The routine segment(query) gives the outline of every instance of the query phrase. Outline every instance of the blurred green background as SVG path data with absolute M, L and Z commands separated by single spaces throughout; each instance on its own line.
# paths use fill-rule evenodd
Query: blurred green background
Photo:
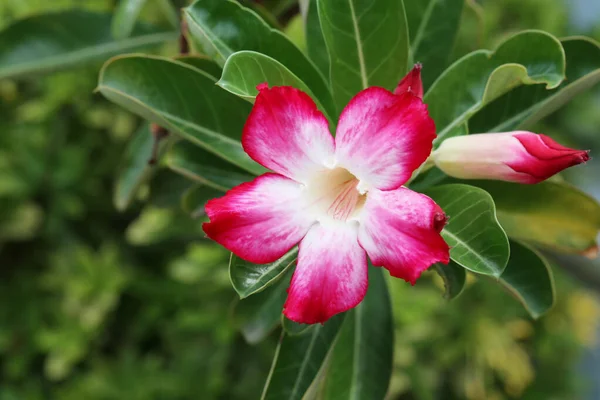
M 113 204 L 114 181 L 129 138 L 143 122 L 94 93 L 100 63 L 52 75 L 0 81 L 0 400 L 25 399 L 258 399 L 274 352 L 277 333 L 259 345 L 248 345 L 238 330 L 241 323 L 232 316 L 237 298 L 228 280 L 228 253 L 204 238 L 199 223 L 178 207 L 178 200 L 169 196 L 173 188 L 188 184 L 174 174 L 162 170 L 126 212 L 117 212 Z M 490 282 L 470 277 L 467 290 L 457 299 L 447 303 L 442 296 L 442 284 L 434 273 L 427 273 L 414 288 L 400 280 L 391 281 L 396 323 L 395 367 L 389 399 L 600 399 L 597 377 L 600 373 L 600 263 L 562 258 L 554 265 L 558 299 L 556 307 L 540 321 L 531 320 L 518 302 Z M 491 48 L 506 35 L 525 28 L 544 29 L 560 37 L 585 34 L 600 40 L 600 3 L 596 0 L 467 0 L 454 58 L 479 48 Z M 535 130 L 558 137 L 567 145 L 600 151 L 600 87 L 596 87 L 544 121 Z M 113 0 L 0 0 L 0 28 L 27 16 L 70 8 L 112 12 L 117 2 Z M 564 177 L 600 200 L 600 157 L 584 166 L 569 171 Z M 141 20 L 161 21 L 161 9 L 149 0 L 141 13 Z M 282 1 L 278 10 L 286 22 L 294 13 L 293 1 Z M 301 43 L 299 21 L 293 18 L 286 31 Z M 172 55 L 175 44 L 160 51 Z

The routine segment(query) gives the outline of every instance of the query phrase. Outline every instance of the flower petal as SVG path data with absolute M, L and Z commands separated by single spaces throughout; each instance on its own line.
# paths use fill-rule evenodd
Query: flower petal
M 333 223 L 328 225 L 319 224 L 312 227 L 299 246 L 299 253 L 298 264 L 294 273 L 288 293 L 288 297 L 284 307 L 284 313 L 289 319 L 301 323 L 323 323 L 334 315 L 352 308 L 359 304 L 366 294 L 368 283 L 368 276 L 367 263 L 365 251 L 359 246 L 357 239 L 357 224 Z
M 245 260 L 255 263 L 268 263 L 277 260 L 301 240 L 314 222 L 307 213 L 302 211 L 306 208 L 301 185 L 278 174 L 268 173 L 240 185 L 227 192 L 224 197 L 211 200 L 206 204 L 205 209 L 210 221 L 203 224 L 203 229 L 208 236 Z
M 328 129 L 328 121 L 307 94 L 295 88 L 283 86 L 269 89 L 265 83 L 257 87 L 259 93 L 244 128 L 242 139 L 243 148 L 254 160 L 267 168 L 304 184 L 315 172 L 325 169 L 324 165 L 333 159 L 334 149 L 334 140 Z
M 406 92 L 410 92 L 419 98 L 423 98 L 423 86 L 421 78 L 421 73 L 422 65 L 418 63 L 414 65 L 412 70 L 408 72 L 406 76 L 402 79 L 394 91 L 394 94 L 398 95 L 402 94 Z
M 426 105 L 409 91 L 399 95 L 395 95 L 382 88 L 373 87 L 364 90 L 354 97 L 342 112 L 336 134 L 336 159 L 340 165 L 346 168 L 368 186 L 383 190 L 390 190 L 398 188 L 408 180 L 415 169 L 419 167 L 431 153 L 433 140 L 436 136 L 434 122 L 429 116 Z
M 447 220 L 441 208 L 433 200 L 426 196 L 403 187 L 392 191 L 370 191 L 360 218 L 359 242 L 366 251 L 374 266 L 382 266 L 389 270 L 391 275 L 405 280 L 414 284 L 424 270 L 436 262 L 449 263 L 449 247 L 439 233 Z

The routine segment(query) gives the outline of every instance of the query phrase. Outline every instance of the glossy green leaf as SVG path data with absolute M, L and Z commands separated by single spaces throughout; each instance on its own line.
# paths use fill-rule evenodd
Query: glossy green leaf
M 320 23 L 318 12 L 318 0 L 300 0 L 300 7 L 304 22 L 305 36 L 306 40 L 307 52 L 310 58 L 325 77 L 329 77 L 330 70 L 329 72 L 330 65 L 329 56 Z
M 389 293 L 382 268 L 369 267 L 369 286 L 367 294 L 362 302 L 355 308 L 348 312 L 342 326 L 332 354 L 325 383 L 324 400 L 383 400 L 386 394 L 392 371 L 394 344 L 393 320 Z
M 435 264 L 435 270 L 442 279 L 444 283 L 444 298 L 451 300 L 461 294 L 465 287 L 466 279 L 466 272 L 464 268 L 458 264 L 452 261 L 450 261 L 447 265 L 439 264 Z
M 267 171 L 253 160 L 244 152 L 240 141 L 242 131 L 251 106 L 246 102 L 216 86 L 213 78 L 204 72 L 184 63 L 159 57 L 132 55 L 116 57 L 106 63 L 101 71 L 97 90 L 110 100 L 141 116 L 158 124 L 230 162 L 252 173 L 259 174 Z
M 237 304 L 234 311 L 234 318 L 239 326 L 244 337 L 248 343 L 253 344 L 259 343 L 263 340 L 280 324 L 282 316 L 283 306 L 287 297 L 287 289 L 291 281 L 292 270 L 289 270 L 275 283 L 267 289 L 248 298 L 240 300 Z
M 600 205 L 595 199 L 572 186 L 567 184 L 547 181 L 534 185 L 524 185 L 495 181 L 476 181 L 475 184 L 489 192 L 494 198 L 498 214 L 499 221 L 511 238 L 517 239 L 552 248 L 562 252 L 577 253 L 593 252 L 597 247 L 596 238 L 600 228 Z
M 402 1 L 388 0 L 318 0 L 318 9 L 323 35 L 328 49 L 330 61 L 330 78 L 335 101 L 338 111 L 342 110 L 353 96 L 367 87 L 376 86 L 393 89 L 407 72 L 409 51 L 407 22 Z
M 424 193 L 431 197 L 444 211 L 449 218 L 448 223 L 442 232 L 443 237 L 450 247 L 450 255 L 451 259 L 465 268 L 475 272 L 487 275 L 500 276 L 508 261 L 510 252 L 507 236 L 498 222 L 493 199 L 488 193 L 479 188 L 461 184 L 449 184 L 426 190 Z
M 297 258 L 298 250 L 296 246 L 280 259 L 270 264 L 253 264 L 238 257 L 232 253 L 229 266 L 230 279 L 235 290 L 242 299 L 261 291 L 270 285 L 287 270 L 295 264 Z
M 331 121 L 331 118 L 327 111 L 306 84 L 302 81 L 283 65 L 277 61 L 263 54 L 251 51 L 241 51 L 231 55 L 225 64 L 222 77 L 217 84 L 226 90 L 240 97 L 253 102 L 258 92 L 256 86 L 262 83 L 267 82 L 271 86 L 292 86 L 305 92 L 315 99 L 319 109 L 325 113 Z
M 502 274 L 499 279 L 500 283 L 513 295 L 521 302 L 533 318 L 538 318 L 553 307 L 555 300 L 555 293 L 553 277 L 551 270 L 545 259 L 541 255 L 530 248 L 515 241 L 511 241 L 511 256 L 508 265 Z
M 323 364 L 338 334 L 344 319 L 345 314 L 338 314 L 322 325 L 318 324 L 311 328 L 307 334 L 291 336 L 282 334 L 264 390 L 261 400 L 301 400 L 315 378 Z
M 120 173 L 117 179 L 113 199 L 115 207 L 120 211 L 125 210 L 135 198 L 137 192 L 142 185 L 148 181 L 156 169 L 156 164 L 152 165 L 149 162 L 153 155 L 154 140 L 150 128 L 150 124 L 145 124 L 136 132 L 129 143 L 125 152 Z M 159 158 L 164 152 L 167 141 L 163 140 L 159 145 L 158 152 Z
M 212 77 L 216 81 L 221 78 L 222 71 L 221 67 L 214 61 L 206 56 L 200 55 L 185 55 L 176 57 L 176 60 L 192 66 L 206 73 Z
M 118 39 L 122 39 L 128 37 L 132 32 L 135 26 L 136 21 L 141 10 L 146 2 L 146 0 L 120 0 L 114 14 L 111 25 L 111 31 L 114 37 Z
M 438 142 L 442 140 L 457 126 L 462 124 L 484 106 L 514 88 L 523 84 L 533 84 L 544 83 L 549 88 L 556 88 L 565 77 L 565 56 L 560 42 L 549 34 L 539 31 L 525 31 L 511 37 L 498 46 L 495 51 L 481 50 L 468 54 L 450 66 L 434 83 L 425 95 L 424 102 L 428 104 L 429 113 L 434 120 L 438 131 Z
M 138 25 L 129 38 L 121 40 L 115 40 L 110 32 L 111 15 L 74 10 L 61 12 L 34 16 L 16 22 L 0 32 L 0 79 L 54 71 L 94 61 L 100 61 L 117 54 L 132 51 L 176 39 L 176 32 L 167 31 L 146 25 Z
M 548 90 L 542 85 L 537 85 L 520 87 L 509 92 L 485 107 L 470 120 L 470 124 L 475 132 L 497 132 L 514 130 L 518 128 L 527 129 L 535 123 L 571 101 L 575 96 L 600 82 L 600 44 L 588 38 L 573 37 L 561 40 L 566 56 L 566 79 L 557 89 Z
M 282 326 L 287 335 L 298 335 L 307 333 L 311 327 L 315 325 L 308 324 L 304 324 L 298 323 L 288 319 L 282 313 Z
M 203 185 L 199 184 L 190 187 L 181 195 L 181 206 L 183 210 L 194 218 L 197 218 L 205 214 L 204 207 L 207 201 L 214 198 L 220 197 L 223 195 L 222 191 Z
M 424 87 L 426 90 L 443 71 L 447 67 L 457 33 L 465 0 L 404 0 L 410 36 L 410 43 L 413 62 L 419 62 L 423 64 L 422 77 Z
M 188 24 L 190 35 L 194 41 L 200 45 L 206 54 L 213 58 L 221 65 L 235 52 L 246 50 L 258 52 L 274 59 L 285 66 L 309 87 L 316 97 L 325 107 L 329 114 L 333 114 L 333 103 L 331 94 L 326 82 L 315 66 L 284 34 L 270 27 L 252 10 L 242 7 L 239 3 L 229 0 L 199 0 L 183 11 Z
M 167 167 L 176 172 L 205 185 L 224 192 L 244 182 L 250 181 L 254 178 L 251 174 L 191 143 L 184 141 L 180 141 L 173 144 L 165 156 L 165 162 Z

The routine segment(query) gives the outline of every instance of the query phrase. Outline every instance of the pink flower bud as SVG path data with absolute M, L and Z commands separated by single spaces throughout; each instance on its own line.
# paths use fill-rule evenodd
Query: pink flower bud
M 486 179 L 501 180 L 529 184 L 536 184 L 569 167 L 585 162 L 589 159 L 588 151 L 570 149 L 559 144 L 547 136 L 524 131 L 482 134 L 462 136 L 446 139 L 433 154 L 433 159 L 437 167 L 450 176 L 463 179 Z
M 420 63 L 416 63 L 413 68 L 400 82 L 394 92 L 397 96 L 406 92 L 410 92 L 419 98 L 423 98 L 423 86 L 421 78 L 421 72 L 422 66 Z

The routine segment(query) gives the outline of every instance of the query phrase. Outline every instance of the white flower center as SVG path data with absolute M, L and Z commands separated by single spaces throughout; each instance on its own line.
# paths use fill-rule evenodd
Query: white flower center
M 317 219 L 321 220 L 326 219 L 342 221 L 350 220 L 357 216 L 366 201 L 366 191 L 361 187 L 359 179 L 344 168 L 338 167 L 323 172 L 318 175 L 307 184 L 307 195 L 314 211 L 317 215 Z

